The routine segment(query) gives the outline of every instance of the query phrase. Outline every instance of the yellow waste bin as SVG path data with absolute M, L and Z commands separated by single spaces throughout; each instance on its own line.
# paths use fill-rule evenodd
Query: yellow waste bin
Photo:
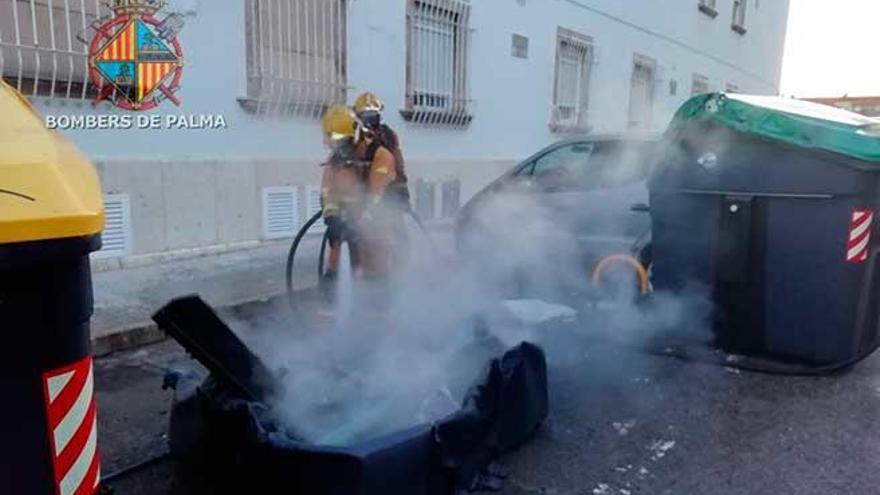
M 0 80 L 0 327 L 5 355 L 0 361 L 0 388 L 4 393 L 0 415 L 0 492 L 21 495 L 43 495 L 94 494 L 100 482 L 96 414 L 89 332 L 89 322 L 93 307 L 89 253 L 99 247 L 104 218 L 99 180 L 93 166 L 66 140 L 47 128 L 25 98 Z

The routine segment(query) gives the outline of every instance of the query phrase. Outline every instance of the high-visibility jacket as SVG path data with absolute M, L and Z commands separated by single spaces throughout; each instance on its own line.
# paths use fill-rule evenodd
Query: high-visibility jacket
M 395 177 L 389 185 L 385 192 L 385 199 L 404 210 L 410 209 L 410 194 L 408 188 L 408 180 L 405 169 L 405 163 L 397 134 L 387 125 L 383 124 L 373 131 L 375 137 L 366 150 L 364 156 L 364 160 L 368 162 L 372 162 L 379 148 L 384 148 L 390 152 L 394 159 Z
M 397 171 L 394 155 L 376 140 L 369 142 L 361 142 L 356 149 L 356 155 L 365 162 L 364 170 L 364 181 L 369 202 L 374 203 L 381 201 L 389 190 L 389 186 L 397 180 Z
M 363 162 L 344 159 L 333 155 L 324 165 L 321 187 L 321 202 L 324 218 L 338 216 L 352 220 L 356 219 L 358 213 L 362 208 L 364 200 L 365 186 L 362 178 L 363 174 Z

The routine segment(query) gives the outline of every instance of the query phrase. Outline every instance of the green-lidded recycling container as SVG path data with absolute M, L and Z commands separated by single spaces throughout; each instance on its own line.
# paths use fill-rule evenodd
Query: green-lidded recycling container
M 878 209 L 880 205 L 880 121 L 831 107 L 786 98 L 717 93 L 694 96 L 679 109 L 665 134 L 665 148 L 649 182 L 651 202 L 654 264 L 652 270 L 655 289 L 708 292 L 714 304 L 713 330 L 720 346 L 729 352 L 766 357 L 808 365 L 827 366 L 854 362 L 876 348 L 880 329 L 880 273 L 878 269 Z

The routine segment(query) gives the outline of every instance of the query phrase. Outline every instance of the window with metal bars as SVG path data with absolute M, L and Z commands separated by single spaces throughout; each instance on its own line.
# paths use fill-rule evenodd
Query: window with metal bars
M 86 99 L 96 95 L 98 90 L 89 82 L 88 67 L 88 44 L 100 19 L 110 14 L 109 9 L 98 0 L 1 0 L 0 5 L 0 75 L 11 85 L 28 96 L 47 96 L 61 98 Z
M 733 4 L 732 29 L 741 34 L 745 34 L 746 30 L 745 26 L 746 20 L 747 0 L 734 0 Z
M 407 33 L 406 107 L 401 113 L 406 119 L 419 123 L 455 126 L 465 126 L 471 121 L 468 77 L 470 5 L 460 0 L 408 0 Z
M 649 58 L 636 55 L 633 66 L 629 107 L 628 127 L 633 128 L 650 128 L 653 122 L 653 112 L 655 89 L 656 62 Z
M 555 81 L 553 97 L 553 109 L 551 119 L 551 127 L 554 131 L 575 130 L 583 130 L 587 128 L 587 114 L 589 99 L 589 84 L 592 62 L 592 44 L 590 38 L 575 32 L 559 28 L 557 34 Z
M 709 88 L 709 82 L 708 78 L 700 74 L 694 73 L 692 79 L 691 94 L 694 95 L 708 93 L 710 89 Z
M 346 42 L 346 0 L 246 0 L 247 62 L 247 97 L 240 100 L 246 108 L 260 112 L 275 111 L 318 118 L 330 104 L 345 104 L 347 91 Z

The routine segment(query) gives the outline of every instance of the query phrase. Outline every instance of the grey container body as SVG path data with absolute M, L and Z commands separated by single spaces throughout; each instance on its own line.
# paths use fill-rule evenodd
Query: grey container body
M 708 289 L 715 306 L 713 328 L 719 344 L 730 352 L 764 356 L 810 364 L 831 365 L 855 359 L 872 348 L 878 336 L 878 259 L 876 219 L 868 226 L 870 238 L 864 259 L 848 260 L 855 213 L 877 211 L 880 166 L 826 152 L 794 147 L 706 123 L 694 122 L 668 137 L 664 153 L 650 180 L 655 288 L 679 291 Z

